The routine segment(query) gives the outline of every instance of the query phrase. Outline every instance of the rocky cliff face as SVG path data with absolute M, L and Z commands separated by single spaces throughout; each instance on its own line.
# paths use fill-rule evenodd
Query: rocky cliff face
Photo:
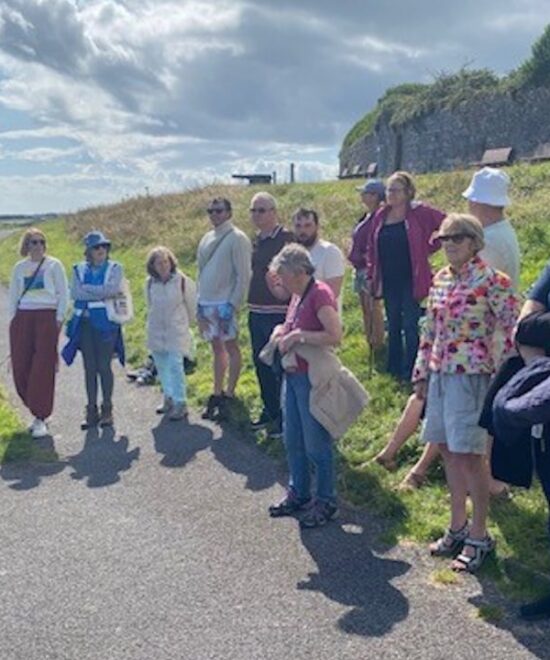
M 416 172 L 439 171 L 465 167 L 480 161 L 485 150 L 502 147 L 513 147 L 515 158 L 531 157 L 539 146 L 550 141 L 550 89 L 538 88 L 519 93 L 515 95 L 505 94 L 476 99 L 451 110 L 439 110 L 398 127 L 393 127 L 381 116 L 372 134 L 358 140 L 340 152 L 340 176 L 366 172 L 368 163 L 377 162 L 379 175 L 386 175 L 399 168 Z

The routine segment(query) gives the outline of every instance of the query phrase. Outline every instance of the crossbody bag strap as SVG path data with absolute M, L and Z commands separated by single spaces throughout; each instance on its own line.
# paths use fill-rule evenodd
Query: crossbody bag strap
M 211 261 L 214 255 L 222 243 L 228 235 L 234 233 L 232 228 L 222 236 L 214 246 L 211 251 L 207 258 L 200 269 L 200 271 L 204 270 L 205 266 Z
M 45 260 L 44 256 L 39 263 L 37 267 L 33 273 L 30 279 L 25 286 L 23 291 L 19 297 L 17 304 L 18 308 L 23 296 L 27 293 L 34 282 L 42 265 Z

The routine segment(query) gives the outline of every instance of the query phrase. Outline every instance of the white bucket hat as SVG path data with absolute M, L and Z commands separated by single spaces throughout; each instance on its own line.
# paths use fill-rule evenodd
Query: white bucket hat
M 488 167 L 484 167 L 473 175 L 472 179 L 469 186 L 461 195 L 470 201 L 497 207 L 504 207 L 509 205 L 508 189 L 510 181 L 509 176 L 500 169 Z

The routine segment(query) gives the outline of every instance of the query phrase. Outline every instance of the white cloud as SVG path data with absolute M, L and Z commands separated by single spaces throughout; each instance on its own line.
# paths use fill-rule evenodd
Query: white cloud
M 459 5 L 430 0 L 397 0 L 393 3 L 334 2 L 330 0 L 279 0 L 276 6 L 263 0 L 0 0 L 0 107 L 25 115 L 32 128 L 12 128 L 0 133 L 4 161 L 19 151 L 18 161 L 34 166 L 79 159 L 74 179 L 32 179 L 32 201 L 27 192 L 20 203 L 15 188 L 3 197 L 3 204 L 31 203 L 38 208 L 57 184 L 57 203 L 62 207 L 73 206 L 75 194 L 90 201 L 146 185 L 171 188 L 229 176 L 238 166 L 287 172 L 289 161 L 297 162 L 297 173 L 306 178 L 335 176 L 340 140 L 355 120 L 367 111 L 389 85 L 425 79 L 429 71 L 458 68 L 466 59 L 502 72 L 518 65 L 550 16 L 547 0 L 466 0 Z

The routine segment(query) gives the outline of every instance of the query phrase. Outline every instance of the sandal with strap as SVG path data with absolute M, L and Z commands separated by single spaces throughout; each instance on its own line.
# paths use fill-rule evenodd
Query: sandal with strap
M 416 490 L 423 487 L 426 483 L 427 479 L 425 475 L 412 471 L 406 475 L 406 476 L 399 485 L 398 488 L 399 491 L 409 491 Z
M 396 471 L 398 467 L 397 463 L 394 459 L 390 459 L 386 457 L 382 454 L 377 454 L 372 460 L 372 462 L 382 467 L 386 470 L 390 472 Z
M 463 547 L 470 547 L 474 549 L 474 553 L 471 557 L 463 552 L 456 557 L 451 566 L 452 570 L 459 572 L 463 572 L 474 573 L 480 569 L 487 555 L 495 549 L 496 543 L 493 538 L 488 535 L 482 539 L 476 539 L 469 537 L 464 541 Z
M 430 553 L 432 556 L 447 557 L 454 557 L 461 551 L 469 533 L 469 526 L 467 520 L 462 527 L 457 530 L 447 529 L 444 535 L 429 545 Z

